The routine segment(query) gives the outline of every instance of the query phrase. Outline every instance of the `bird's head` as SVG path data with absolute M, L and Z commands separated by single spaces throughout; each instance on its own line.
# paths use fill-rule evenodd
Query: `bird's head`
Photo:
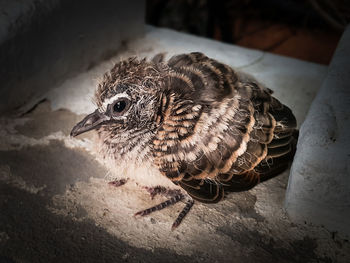
M 119 143 L 122 138 L 126 138 L 131 134 L 143 133 L 139 131 L 150 132 L 154 132 L 157 126 L 157 115 L 159 110 L 161 97 L 161 87 L 165 85 L 166 78 L 164 74 L 166 65 L 160 64 L 156 64 L 142 60 L 133 58 L 117 63 L 109 72 L 104 75 L 103 79 L 99 84 L 95 94 L 95 100 L 97 108 L 94 112 L 88 115 L 81 121 L 75 125 L 71 132 L 71 136 L 76 136 L 85 132 L 95 129 L 104 134 L 105 140 L 112 142 Z

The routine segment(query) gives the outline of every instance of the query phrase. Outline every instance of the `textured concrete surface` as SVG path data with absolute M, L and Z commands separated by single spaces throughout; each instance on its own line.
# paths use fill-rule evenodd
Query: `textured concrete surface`
M 317 224 L 323 224 L 334 231 L 339 231 L 350 235 L 350 146 L 349 132 L 350 126 L 350 91 L 349 87 L 350 79 L 350 27 L 348 27 L 340 42 L 330 65 L 327 76 L 316 98 L 313 103 L 305 121 L 301 128 L 298 148 L 292 168 L 286 200 L 286 208 L 291 217 L 296 220 L 305 220 Z
M 17 34 L 19 29 L 20 31 L 23 26 L 29 25 L 32 20 L 36 19 L 35 16 L 43 15 L 43 11 L 49 12 L 53 9 L 59 5 L 60 0 L 18 0 L 14 1 L 2 0 L 0 3 L 0 44 L 4 42 Z
M 123 46 L 123 41 L 142 35 L 144 22 L 144 1 L 140 0 L 132 1 L 125 1 L 103 0 L 97 2 L 93 0 L 79 0 L 75 1 L 65 0 L 28 0 L 8 1 L 0 1 L 0 80 L 1 84 L 0 95 L 0 112 L 9 112 L 14 109 L 22 107 L 29 100 L 35 100 L 44 92 L 57 85 L 61 84 L 64 80 L 77 74 L 83 72 L 104 60 L 111 57 L 115 52 Z
M 134 182 L 128 182 L 123 186 L 116 188 L 107 184 L 110 174 L 94 147 L 94 132 L 72 140 L 68 135 L 71 126 L 94 108 L 91 97 L 101 74 L 113 65 L 113 61 L 133 55 L 148 56 L 167 50 L 169 55 L 191 51 L 200 51 L 251 74 L 274 90 L 279 98 L 295 110 L 299 122 L 303 121 L 309 106 L 326 73 L 327 67 L 223 44 L 167 30 L 148 27 L 145 37 L 127 43 L 114 58 L 64 82 L 26 105 L 28 111 L 21 116 L 3 115 L 1 119 L 0 142 L 0 250 L 1 260 L 7 262 L 209 262 L 348 262 L 350 255 L 350 243 L 342 233 L 333 233 L 324 228 L 307 224 L 296 224 L 290 221 L 283 207 L 289 172 L 261 184 L 249 191 L 231 194 L 224 201 L 214 205 L 196 204 L 177 230 L 171 232 L 171 224 L 183 205 L 182 203 L 142 218 L 133 218 L 135 212 L 160 202 L 164 198 L 156 196 L 152 201 L 148 194 Z

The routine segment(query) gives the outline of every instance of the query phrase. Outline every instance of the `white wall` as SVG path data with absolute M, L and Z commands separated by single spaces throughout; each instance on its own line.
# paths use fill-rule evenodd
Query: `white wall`
M 300 136 L 295 157 L 290 176 L 285 205 L 288 213 L 292 219 L 317 224 L 325 225 L 328 229 L 345 233 L 350 235 L 350 226 L 349 222 L 350 216 L 350 26 L 348 26 L 338 46 L 329 68 L 327 76 L 311 107 L 306 119 L 300 130 Z

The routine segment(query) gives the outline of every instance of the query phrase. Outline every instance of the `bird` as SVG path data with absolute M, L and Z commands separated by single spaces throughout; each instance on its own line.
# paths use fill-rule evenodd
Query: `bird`
M 298 133 L 296 119 L 290 108 L 274 97 L 272 90 L 266 87 L 250 75 L 243 73 L 200 52 L 193 52 L 173 56 L 166 61 L 164 53 L 159 53 L 151 59 L 132 57 L 118 62 L 104 75 L 95 92 L 95 102 L 97 109 L 74 126 L 70 135 L 74 137 L 90 130 L 96 130 L 99 138 L 100 151 L 104 158 L 109 158 L 120 173 L 121 179 L 110 183 L 116 186 L 124 185 L 129 179 L 135 181 L 153 197 L 159 194 L 167 198 L 164 202 L 135 213 L 135 216 L 145 216 L 181 201 L 185 204 L 172 225 L 172 229 L 178 227 L 196 201 L 204 203 L 218 203 L 229 193 L 249 190 L 259 183 L 275 176 L 287 169 L 294 157 Z

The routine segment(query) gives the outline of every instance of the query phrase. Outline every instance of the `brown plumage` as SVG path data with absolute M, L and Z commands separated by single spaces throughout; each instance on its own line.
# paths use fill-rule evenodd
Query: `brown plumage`
M 159 54 L 149 61 L 132 58 L 118 63 L 105 75 L 96 92 L 96 101 L 98 109 L 75 126 L 72 131 L 73 136 L 92 129 L 97 129 L 101 139 L 103 154 L 116 162 L 116 166 L 124 167 L 125 177 L 133 178 L 146 187 L 152 196 L 156 194 L 165 194 L 170 198 L 160 205 L 141 211 L 135 215 L 145 215 L 175 203 L 181 200 L 186 200 L 186 206 L 172 226 L 177 227 L 192 205 L 193 199 L 201 202 L 214 203 L 222 200 L 226 192 L 248 190 L 259 182 L 277 174 L 287 168 L 294 154 L 296 120 L 290 109 L 272 96 L 272 91 L 258 83 L 251 77 L 236 72 L 230 67 L 200 53 L 189 53 L 175 56 L 165 63 L 163 54 Z M 145 166 L 148 174 L 140 175 L 136 167 Z

